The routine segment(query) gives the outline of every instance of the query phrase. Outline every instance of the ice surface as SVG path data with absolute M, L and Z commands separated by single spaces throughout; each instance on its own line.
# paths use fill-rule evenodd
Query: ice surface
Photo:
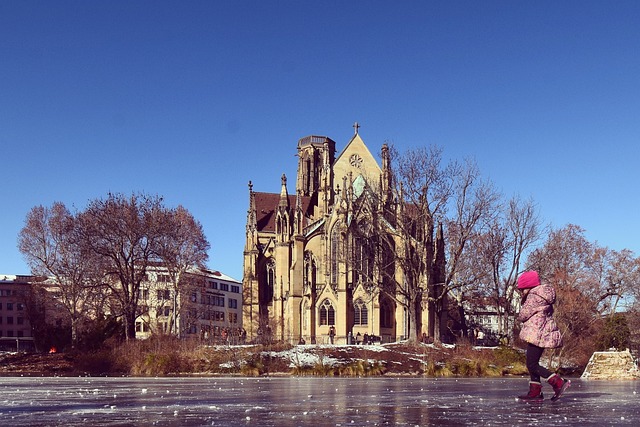
M 281 377 L 253 378 L 28 378 L 8 377 L 0 379 L 0 418 L 6 426 L 86 425 L 122 426 L 126 425 L 191 426 L 375 426 L 383 425 L 408 426 L 438 425 L 443 426 L 466 425 L 496 426 L 529 425 L 597 426 L 610 425 L 640 425 L 638 387 L 638 381 L 603 382 L 572 379 L 572 386 L 558 402 L 525 403 L 514 398 L 528 388 L 528 379 L 439 379 L 410 377 L 338 378 Z M 551 388 L 545 384 L 544 392 L 551 396 Z

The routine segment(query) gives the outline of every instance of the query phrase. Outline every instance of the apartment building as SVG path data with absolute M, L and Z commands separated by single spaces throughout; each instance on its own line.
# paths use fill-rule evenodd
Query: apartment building
M 147 338 L 153 334 L 170 334 L 185 338 L 197 338 L 209 343 L 237 343 L 245 341 L 242 323 L 242 283 L 237 280 L 218 271 L 194 267 L 181 277 L 178 286 L 174 284 L 165 268 L 158 266 L 148 268 L 147 277 L 140 288 L 139 301 L 140 314 L 136 321 L 136 338 Z
M 32 330 L 27 311 L 27 305 L 28 297 L 30 293 L 31 283 L 38 279 L 32 276 L 0 275 L 0 350 L 20 350 L 33 348 L 33 337 Z

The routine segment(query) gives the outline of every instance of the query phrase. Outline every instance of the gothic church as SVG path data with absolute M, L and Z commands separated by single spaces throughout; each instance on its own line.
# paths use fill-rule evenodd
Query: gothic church
M 280 193 L 256 192 L 249 181 L 249 206 L 247 218 L 243 273 L 243 324 L 249 340 L 259 340 L 266 334 L 272 339 L 295 343 L 352 343 L 366 334 L 384 342 L 396 341 L 407 337 L 407 314 L 395 295 L 387 295 L 364 281 L 362 271 L 369 269 L 373 275 L 374 266 L 365 244 L 358 244 L 350 230 L 354 227 L 366 227 L 369 207 L 363 201 L 371 190 L 380 192 L 379 201 L 392 197 L 391 169 L 388 146 L 382 145 L 380 166 L 361 138 L 356 123 L 354 136 L 336 157 L 336 143 L 326 136 L 310 136 L 299 139 L 297 147 L 298 166 L 294 194 L 289 194 L 286 177 L 282 175 Z M 427 305 L 423 304 L 419 318 L 418 333 L 428 330 L 429 314 Z

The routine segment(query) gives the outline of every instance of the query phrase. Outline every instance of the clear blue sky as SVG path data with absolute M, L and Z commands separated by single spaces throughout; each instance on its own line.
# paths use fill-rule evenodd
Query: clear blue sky
M 640 1 L 441 1 L 269 1 L 40 1 L 8 0 L 0 1 L 0 159 L 2 166 L 0 225 L 0 274 L 25 274 L 30 272 L 15 244 L 26 215 L 33 206 L 60 201 L 83 210 L 89 200 L 106 196 L 108 192 L 162 194 L 168 207 L 182 204 L 201 222 L 211 246 L 209 266 L 240 280 L 250 179 L 256 191 L 279 192 L 281 173 L 289 175 L 292 193 L 297 139 L 311 134 L 331 136 L 341 150 L 353 134 L 353 122 L 361 123 L 360 134 L 375 155 L 386 140 L 401 148 L 437 144 L 449 158 L 475 157 L 483 173 L 508 195 L 515 194 L 536 199 L 543 220 L 559 228 L 571 222 L 584 227 L 588 239 L 617 250 L 628 248 L 640 256 L 640 171 Z

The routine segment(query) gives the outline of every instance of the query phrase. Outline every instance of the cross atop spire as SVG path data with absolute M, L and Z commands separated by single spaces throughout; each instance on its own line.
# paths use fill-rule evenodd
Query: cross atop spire
M 360 125 L 357 123 L 359 122 L 355 122 L 353 126 L 355 130 L 355 134 L 358 134 L 358 129 L 359 131 Z

